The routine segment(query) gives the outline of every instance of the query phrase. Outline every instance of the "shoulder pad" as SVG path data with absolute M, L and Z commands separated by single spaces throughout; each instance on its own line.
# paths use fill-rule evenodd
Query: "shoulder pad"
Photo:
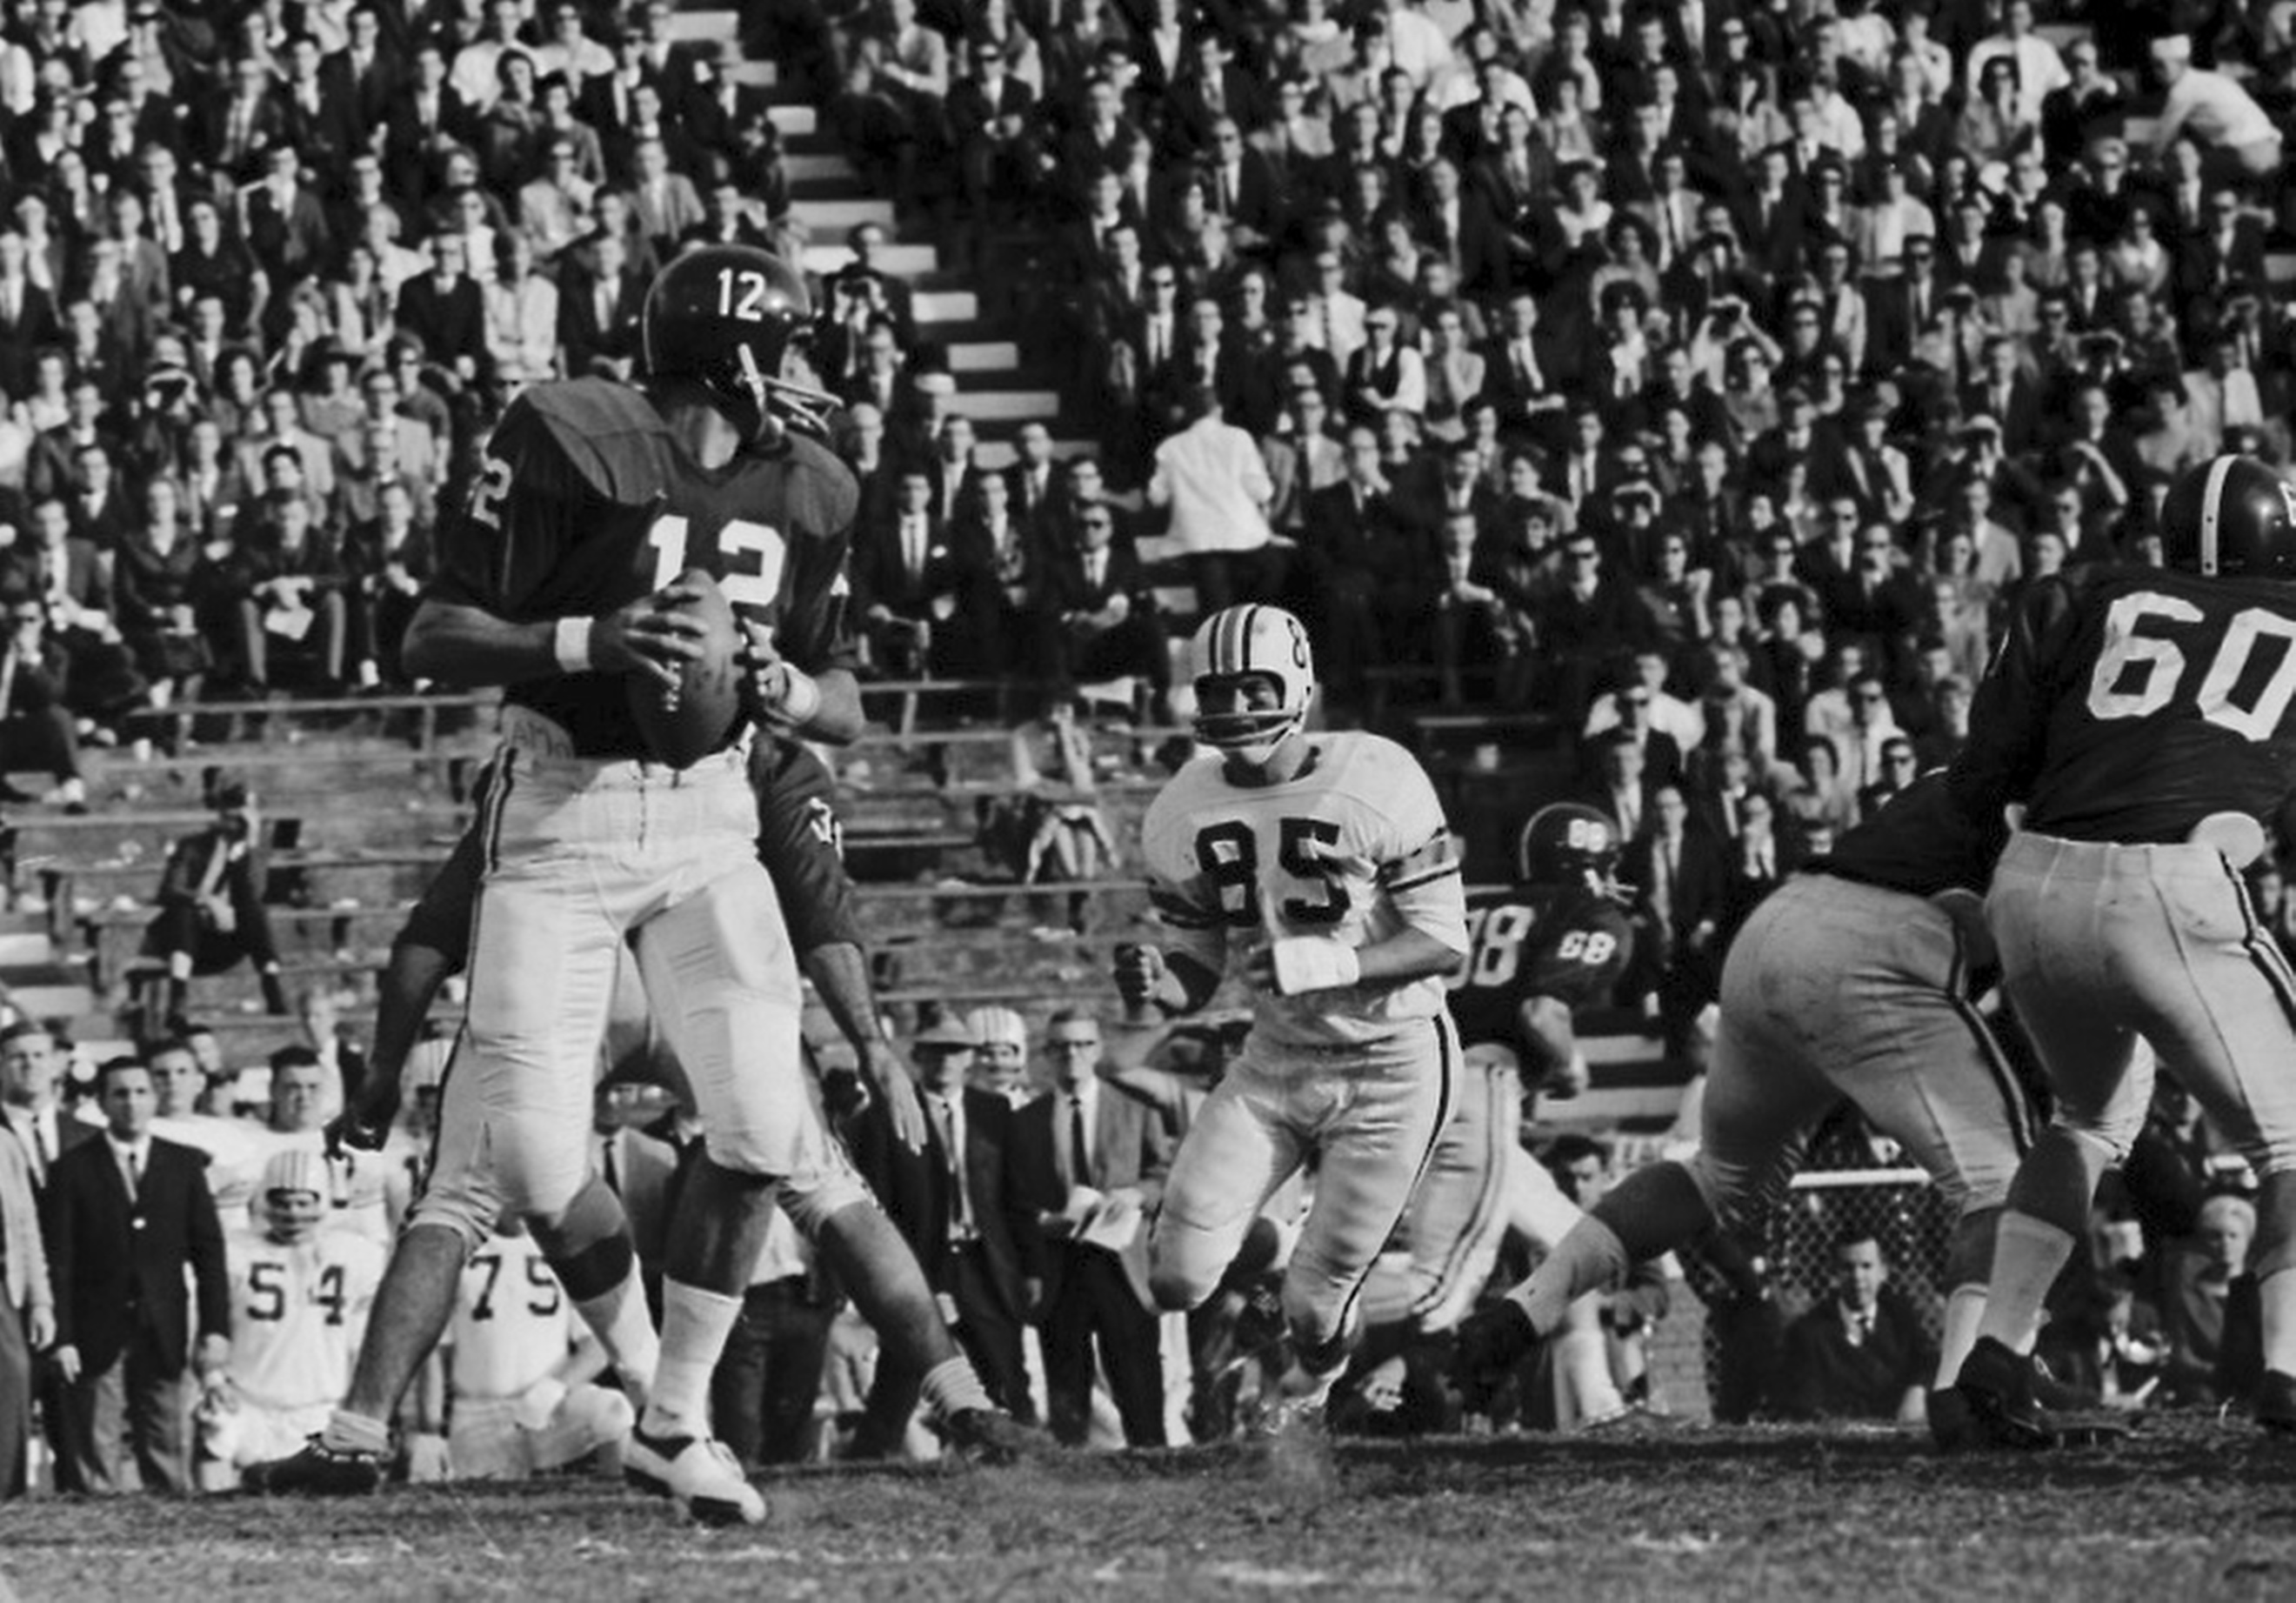
M 660 474 L 656 441 L 667 433 L 666 424 L 642 392 L 606 379 L 585 378 L 534 386 L 514 400 L 498 432 L 505 433 L 523 408 L 533 432 L 551 441 L 568 466 L 603 497 L 618 503 L 635 505 L 649 500 Z

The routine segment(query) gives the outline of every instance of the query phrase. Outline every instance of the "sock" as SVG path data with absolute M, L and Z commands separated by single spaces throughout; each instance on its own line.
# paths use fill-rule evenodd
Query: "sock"
M 2037 1338 L 2044 1302 L 2052 1285 L 2071 1255 L 2077 1243 L 2070 1232 L 2013 1209 L 2005 1213 L 1998 1226 L 1988 1295 L 1975 1332 L 1977 1337 L 1996 1339 L 2017 1352 L 2030 1352 Z
M 1933 1384 L 1940 1389 L 1953 1385 L 1964 1362 L 1975 1342 L 1988 1298 L 1987 1287 L 1980 1283 L 1955 1287 L 1948 1296 L 1941 1319 L 1939 1360 Z
M 2266 1369 L 2296 1376 L 2296 1270 L 2280 1270 L 2260 1278 L 2259 1284 L 2262 1333 L 2263 1361 Z
M 742 1306 L 742 1298 L 668 1280 L 664 1287 L 664 1309 L 659 1360 L 644 1418 L 643 1430 L 651 1436 L 698 1436 L 709 1434 L 708 1396 L 710 1378 Z
M 1599 1319 L 1599 1294 L 1589 1293 L 1568 1306 L 1564 1325 L 1554 1342 L 1554 1369 L 1558 1385 L 1566 1391 L 1570 1410 L 1558 1410 L 1558 1423 L 1574 1418 L 1580 1422 L 1605 1419 L 1623 1413 L 1628 1406 L 1611 1375 L 1607 1345 Z
M 333 1410 L 321 1434 L 322 1444 L 330 1451 L 337 1452 L 361 1452 L 381 1456 L 389 1451 L 389 1427 L 384 1420 L 338 1408 Z
M 596 1337 L 620 1379 L 634 1406 L 643 1409 L 653 1391 L 661 1351 L 642 1290 L 635 1275 L 605 1294 L 575 1302 L 577 1311 Z
M 960 1353 L 943 1360 L 926 1373 L 922 1383 L 922 1396 L 934 1418 L 945 1419 L 960 1413 L 975 1410 L 994 1410 L 995 1405 L 970 1360 Z
M 1628 1253 L 1616 1233 L 1600 1219 L 1591 1214 L 1571 1229 L 1529 1279 L 1506 1295 L 1528 1314 L 1534 1331 L 1543 1339 L 1562 1328 L 1570 1305 L 1585 1294 L 1603 1287 L 1632 1267 Z

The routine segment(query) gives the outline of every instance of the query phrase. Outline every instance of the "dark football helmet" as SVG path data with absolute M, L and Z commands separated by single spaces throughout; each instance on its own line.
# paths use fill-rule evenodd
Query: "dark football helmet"
M 1532 884 L 1583 884 L 1603 890 L 1611 889 L 1621 845 L 1619 832 L 1608 818 L 1590 806 L 1560 802 L 1541 808 L 1526 822 L 1519 839 L 1518 863 L 1521 880 Z
M 2254 457 L 2223 454 L 2185 473 L 2169 489 L 2161 514 L 2164 556 L 2168 567 L 2204 576 L 2228 575 L 2296 577 L 2296 489 Z
M 806 358 L 812 341 L 813 310 L 804 280 L 788 263 L 767 251 L 748 246 L 723 245 L 694 249 L 668 263 L 655 277 L 642 310 L 642 341 L 646 373 L 658 379 L 686 379 L 709 390 L 750 439 L 768 439 L 788 425 L 823 434 L 837 399 L 815 383 Z

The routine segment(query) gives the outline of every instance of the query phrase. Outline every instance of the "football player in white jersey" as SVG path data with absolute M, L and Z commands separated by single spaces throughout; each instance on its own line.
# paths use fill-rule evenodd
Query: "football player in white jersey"
M 592 1384 L 607 1365 L 602 1347 L 577 1321 L 571 1304 L 540 1248 L 513 1220 L 508 1219 L 464 1265 L 447 1334 L 446 1360 L 450 1410 L 447 1458 L 452 1478 L 465 1480 L 515 1478 L 562 1467 L 627 1434 L 635 1419 L 632 1405 L 621 1393 Z
M 1307 633 L 1295 617 L 1275 607 L 1244 604 L 1214 614 L 1193 642 L 1197 738 L 1214 751 L 1183 768 L 1152 803 L 1142 829 L 1152 902 L 1169 933 L 1166 948 L 1127 947 L 1117 955 L 1116 982 L 1128 1006 L 1177 1014 L 1202 1009 L 1227 975 L 1232 945 L 1242 948 L 1242 978 L 1255 994 L 1253 1025 L 1239 1058 L 1198 1114 L 1177 1156 L 1150 1245 L 1152 1291 L 1167 1310 L 1193 1309 L 1212 1296 L 1268 1196 L 1312 1156 L 1320 1158 L 1315 1197 L 1283 1279 L 1291 1361 L 1259 1422 L 1266 1432 L 1316 1418 L 1359 1333 L 1361 1283 L 1400 1219 L 1451 1110 L 1460 1049 L 1446 1006 L 1445 980 L 1468 950 L 1464 892 L 1454 841 L 1431 784 L 1409 752 L 1366 733 L 1308 734 L 1315 680 Z
M 330 1227 L 333 1180 L 324 1155 L 309 1148 L 280 1150 L 266 1161 L 250 1207 L 257 1227 L 228 1240 L 233 1347 L 223 1389 L 202 1402 L 200 1410 L 203 1457 L 220 1466 L 242 1466 L 289 1452 L 322 1426 L 348 1381 L 350 1367 L 384 1266 L 385 1248 L 359 1232 Z

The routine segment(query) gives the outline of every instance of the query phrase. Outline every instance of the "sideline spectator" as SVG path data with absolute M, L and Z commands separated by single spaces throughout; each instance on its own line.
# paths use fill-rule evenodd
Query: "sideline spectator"
M 160 911 L 145 934 L 145 951 L 166 963 L 164 1017 L 183 1014 L 192 977 L 225 973 L 244 959 L 256 968 L 267 1009 L 279 1016 L 291 1012 L 281 975 L 281 965 L 261 892 L 256 801 L 247 786 L 234 782 L 220 787 L 214 798 L 215 824 L 177 843 L 170 853 L 159 893 Z
M 1873 1235 L 1852 1229 L 1837 1239 L 1829 1255 L 1836 1276 L 1833 1292 L 1787 1328 L 1776 1390 L 1778 1411 L 1789 1418 L 1920 1420 L 1924 1413 L 1924 1388 L 1935 1359 L 1911 1306 L 1889 1286 L 1890 1272 L 1881 1244 Z

